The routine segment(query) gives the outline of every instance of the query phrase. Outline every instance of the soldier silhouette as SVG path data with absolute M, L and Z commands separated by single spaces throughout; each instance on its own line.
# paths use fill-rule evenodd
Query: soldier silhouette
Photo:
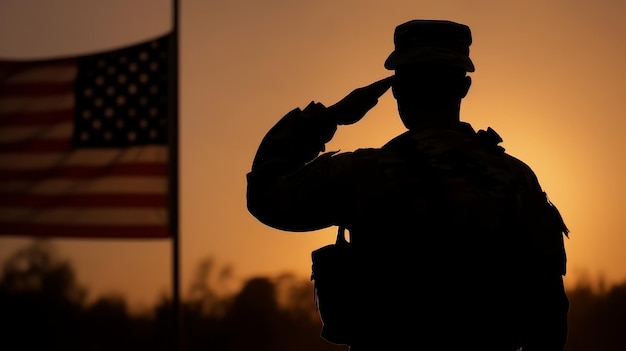
M 352 268 L 344 299 L 351 309 L 349 321 L 340 326 L 343 341 L 353 351 L 408 349 L 450 350 L 563 350 L 567 339 L 567 316 L 569 304 L 563 285 L 566 263 L 564 240 L 568 230 L 555 206 L 550 202 L 530 167 L 504 150 L 500 136 L 493 129 L 475 131 L 471 125 L 460 120 L 460 106 L 472 83 L 467 73 L 476 70 L 468 52 L 472 39 L 469 26 L 445 20 L 411 20 L 396 27 L 394 34 L 395 49 L 385 61 L 385 67 L 396 74 L 352 92 L 330 107 L 313 101 L 303 110 L 296 108 L 285 115 L 262 140 L 248 175 L 247 201 L 249 212 L 266 225 L 286 231 L 301 232 L 336 226 L 349 230 Z M 397 102 L 399 116 L 408 130 L 379 148 L 363 148 L 350 152 L 324 152 L 338 125 L 349 125 L 358 122 L 390 87 Z

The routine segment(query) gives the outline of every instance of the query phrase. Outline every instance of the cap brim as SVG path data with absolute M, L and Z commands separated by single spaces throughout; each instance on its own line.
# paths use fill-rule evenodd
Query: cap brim
M 398 66 L 434 62 L 440 62 L 447 63 L 453 66 L 461 68 L 469 72 L 475 72 L 475 66 L 469 57 L 446 51 L 422 49 L 409 52 L 398 53 L 397 51 L 393 51 L 386 60 L 384 64 L 384 67 L 389 70 L 395 70 Z

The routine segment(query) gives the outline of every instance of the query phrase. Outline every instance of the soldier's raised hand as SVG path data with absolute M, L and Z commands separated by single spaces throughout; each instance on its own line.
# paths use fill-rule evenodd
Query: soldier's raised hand
M 378 103 L 378 99 L 391 87 L 394 76 L 390 76 L 373 83 L 367 86 L 358 88 L 354 90 L 338 102 L 328 107 L 328 111 L 335 120 L 338 125 L 347 125 L 355 123 L 362 119 L 366 113 Z

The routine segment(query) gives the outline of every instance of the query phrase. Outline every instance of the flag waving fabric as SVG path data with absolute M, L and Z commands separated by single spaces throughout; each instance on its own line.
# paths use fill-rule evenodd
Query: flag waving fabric
M 175 210 L 168 207 L 168 166 L 169 148 L 176 145 L 168 145 L 169 103 L 168 78 L 170 36 L 166 35 L 137 45 L 93 55 L 51 60 L 29 61 L 0 61 L 0 235 L 19 235 L 61 237 L 168 237 L 168 211 Z

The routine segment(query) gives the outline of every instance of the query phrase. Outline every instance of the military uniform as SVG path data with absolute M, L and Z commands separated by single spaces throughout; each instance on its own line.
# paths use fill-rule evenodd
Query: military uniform
M 351 299 L 357 307 L 353 321 L 348 328 L 353 335 L 350 345 L 353 351 L 394 349 L 497 350 L 562 350 L 566 341 L 568 301 L 563 288 L 566 260 L 562 236 L 568 232 L 557 210 L 547 199 L 534 173 L 526 164 L 505 152 L 498 134 L 490 129 L 476 132 L 469 124 L 462 122 L 452 126 L 406 131 L 380 148 L 358 149 L 352 152 L 323 152 L 338 126 L 325 110 L 314 109 L 313 103 L 303 110 L 294 109 L 282 118 L 263 138 L 248 176 L 247 196 L 249 212 L 266 225 L 286 231 L 311 231 L 339 225 L 349 230 L 354 254 L 356 288 Z
M 561 276 L 566 273 L 562 234 L 566 229 L 556 211 L 548 202 L 532 170 L 521 161 L 509 155 L 498 145 L 499 137 L 493 130 L 475 132 L 469 124 L 461 123 L 454 129 L 429 129 L 401 134 L 381 148 L 359 149 L 353 152 L 318 154 L 334 133 L 336 126 L 322 115 L 310 115 L 296 108 L 285 116 L 266 136 L 261 144 L 248 177 L 248 205 L 252 214 L 269 226 L 288 231 L 310 231 L 337 225 L 350 230 L 353 246 L 359 254 L 362 294 L 353 298 L 362 306 L 358 329 L 368 345 L 390 344 L 392 339 L 401 344 L 433 342 L 454 345 L 484 345 L 485 338 L 512 351 L 523 343 L 521 329 L 539 327 L 519 323 L 538 302 L 523 298 L 530 293 L 515 270 L 521 272 L 529 266 L 536 266 L 536 273 L 562 286 Z M 557 320 L 547 333 L 564 343 L 565 321 Z M 567 299 L 563 293 L 546 303 L 561 305 L 553 318 L 558 319 L 567 307 Z M 554 271 L 546 273 L 544 262 L 549 262 Z M 546 309 L 534 317 L 541 320 Z M 505 344 L 517 338 L 519 344 Z M 560 330 L 561 335 L 554 335 L 553 328 Z

